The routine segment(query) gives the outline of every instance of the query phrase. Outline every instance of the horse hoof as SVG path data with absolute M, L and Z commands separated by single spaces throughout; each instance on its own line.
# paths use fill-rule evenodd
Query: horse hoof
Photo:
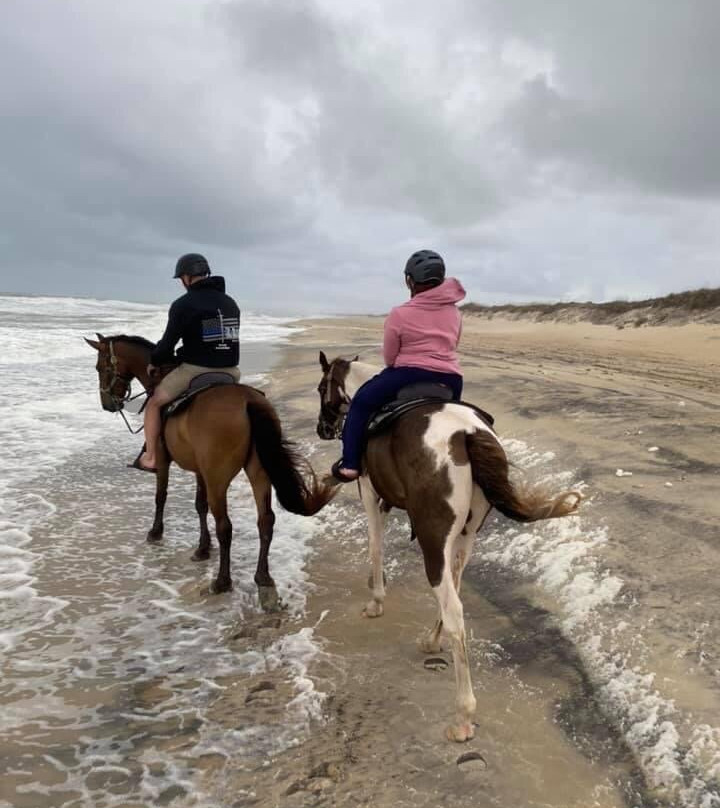
M 447 739 L 453 742 L 462 743 L 469 741 L 474 737 L 474 730 L 473 725 L 469 722 L 464 722 L 458 725 L 452 725 L 446 728 L 446 735 Z
M 448 669 L 448 662 L 444 658 L 440 657 L 429 657 L 423 662 L 425 670 L 434 671 L 442 671 Z
M 207 560 L 210 558 L 210 554 L 209 550 L 207 551 L 203 551 L 195 550 L 190 560 L 194 562 L 198 562 Z
M 264 586 L 258 585 L 258 597 L 262 611 L 266 613 L 277 613 L 283 611 L 284 607 L 279 597 L 277 590 L 274 585 L 268 586 Z
M 210 585 L 209 590 L 211 594 L 220 594 L 226 592 L 232 591 L 233 587 L 233 584 L 231 580 L 225 581 L 213 581 Z
M 362 613 L 363 617 L 372 618 L 376 618 L 382 616 L 384 613 L 384 607 L 382 603 L 378 601 L 373 600 L 368 603 L 364 608 Z
M 158 543 L 162 540 L 163 536 L 163 531 L 156 531 L 150 530 L 147 534 L 146 541 L 150 543 Z

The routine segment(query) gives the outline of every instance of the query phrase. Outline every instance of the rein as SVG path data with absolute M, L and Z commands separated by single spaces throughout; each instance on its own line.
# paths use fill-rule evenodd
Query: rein
M 138 414 L 142 414 L 149 400 L 149 394 L 144 390 L 134 396 L 123 399 L 123 403 L 128 403 L 133 401 L 141 396 L 146 396 L 146 399 L 143 403 L 138 412 Z M 144 424 L 142 424 L 136 429 L 132 428 L 126 416 L 123 408 L 122 407 L 118 410 L 122 418 L 130 433 L 134 435 L 144 430 Z

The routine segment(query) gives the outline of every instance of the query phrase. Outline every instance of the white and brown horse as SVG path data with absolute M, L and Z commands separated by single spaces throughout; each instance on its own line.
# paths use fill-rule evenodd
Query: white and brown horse
M 439 605 L 439 618 L 421 642 L 423 652 L 438 653 L 443 629 L 450 639 L 456 678 L 456 720 L 447 730 L 448 739 L 462 742 L 474 737 L 473 718 L 476 709 L 466 648 L 463 608 L 459 595 L 461 576 L 470 556 L 473 540 L 493 507 L 514 520 L 525 522 L 566 516 L 576 510 L 583 496 L 577 491 L 566 491 L 553 496 L 540 487 L 521 489 L 509 479 L 507 457 L 493 429 L 472 408 L 453 402 L 429 402 L 403 415 L 385 431 L 369 440 L 365 451 L 359 486 L 368 521 L 372 598 L 363 609 L 367 618 L 383 615 L 385 594 L 383 570 L 383 530 L 387 512 L 393 507 L 406 510 L 423 553 L 426 573 Z M 357 360 L 335 359 L 330 363 L 323 352 L 319 355 L 323 373 L 318 389 L 322 401 L 317 430 L 323 440 L 339 437 L 350 402 L 360 386 L 380 370 Z

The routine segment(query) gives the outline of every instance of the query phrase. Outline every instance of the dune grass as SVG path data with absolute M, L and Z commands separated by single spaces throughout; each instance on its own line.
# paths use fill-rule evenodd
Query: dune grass
M 667 321 L 675 316 L 692 319 L 693 315 L 698 315 L 720 309 L 720 288 L 704 288 L 642 300 L 615 300 L 602 303 L 584 302 L 570 302 L 511 304 L 488 306 L 470 302 L 463 306 L 463 311 L 489 316 L 500 315 L 507 315 L 514 318 L 527 316 L 540 320 L 551 320 L 569 317 L 573 319 L 588 320 L 595 323 L 613 322 L 632 312 L 635 316 L 632 322 L 636 326 Z

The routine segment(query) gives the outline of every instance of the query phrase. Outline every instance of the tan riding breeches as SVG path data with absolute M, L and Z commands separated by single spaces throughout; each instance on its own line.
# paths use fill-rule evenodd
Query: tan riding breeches
M 215 368 L 204 367 L 186 363 L 182 363 L 165 377 L 161 381 L 156 389 L 167 396 L 169 400 L 175 399 L 189 387 L 191 381 L 198 376 L 205 373 L 226 373 L 234 377 L 236 382 L 240 380 L 241 374 L 238 367 Z

